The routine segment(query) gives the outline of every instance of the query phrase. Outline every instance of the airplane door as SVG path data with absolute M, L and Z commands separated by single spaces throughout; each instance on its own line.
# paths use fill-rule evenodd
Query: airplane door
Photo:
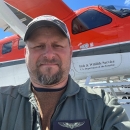
M 86 44 L 90 45 L 87 47 L 94 47 L 99 46 L 116 43 L 118 42 L 118 37 L 117 28 L 115 28 L 116 22 L 116 21 L 115 17 L 112 16 L 115 16 L 107 12 L 106 14 L 104 10 L 103 13 L 97 10 L 93 9 L 88 9 L 90 10 L 87 10 L 73 19 L 72 24 L 72 44 L 75 46 L 81 44 Z

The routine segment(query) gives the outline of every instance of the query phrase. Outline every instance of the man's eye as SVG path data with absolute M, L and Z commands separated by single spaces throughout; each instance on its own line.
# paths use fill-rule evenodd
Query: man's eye
M 54 45 L 54 47 L 61 47 L 62 49 L 62 46 L 60 45 Z
M 33 48 L 44 48 L 46 46 L 40 45 L 35 47 Z

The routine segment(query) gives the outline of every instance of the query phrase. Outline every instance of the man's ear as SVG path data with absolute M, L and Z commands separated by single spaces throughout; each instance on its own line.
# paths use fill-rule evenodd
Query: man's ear
M 27 46 L 25 46 L 24 49 L 24 56 L 26 56 L 27 52 Z
M 24 48 L 24 57 L 26 53 L 26 45 Z
M 72 57 L 73 51 L 73 47 L 74 46 L 70 45 L 70 53 Z

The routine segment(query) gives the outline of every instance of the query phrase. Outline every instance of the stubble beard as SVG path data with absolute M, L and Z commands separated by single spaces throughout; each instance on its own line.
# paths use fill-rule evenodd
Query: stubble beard
M 55 74 L 51 75 L 52 74 L 49 75 L 50 72 L 51 74 L 51 69 L 53 68 L 48 67 L 50 68 L 47 68 L 46 72 L 49 74 L 43 74 L 39 71 L 37 71 L 37 78 L 39 82 L 43 85 L 52 85 L 57 83 L 62 79 L 63 73 L 62 69 L 60 67 L 59 69 Z

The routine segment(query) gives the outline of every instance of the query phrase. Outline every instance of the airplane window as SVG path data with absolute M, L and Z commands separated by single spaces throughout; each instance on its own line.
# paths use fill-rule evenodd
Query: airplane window
M 111 23 L 112 19 L 108 16 L 98 11 L 92 9 L 90 10 L 89 10 L 83 13 L 77 17 L 72 21 L 72 33 L 75 34 L 79 33 L 92 29 L 105 25 Z
M 25 47 L 25 42 L 21 39 L 19 40 L 18 49 L 21 49 Z
M 8 42 L 8 43 L 3 44 L 2 50 L 2 54 L 4 54 L 8 53 L 12 51 L 12 42 Z
M 112 13 L 118 16 L 119 17 L 123 18 L 129 16 L 130 16 L 130 9 L 129 8 L 125 8 L 115 7 L 113 5 L 107 6 L 102 6 L 104 5 L 100 6 Z

